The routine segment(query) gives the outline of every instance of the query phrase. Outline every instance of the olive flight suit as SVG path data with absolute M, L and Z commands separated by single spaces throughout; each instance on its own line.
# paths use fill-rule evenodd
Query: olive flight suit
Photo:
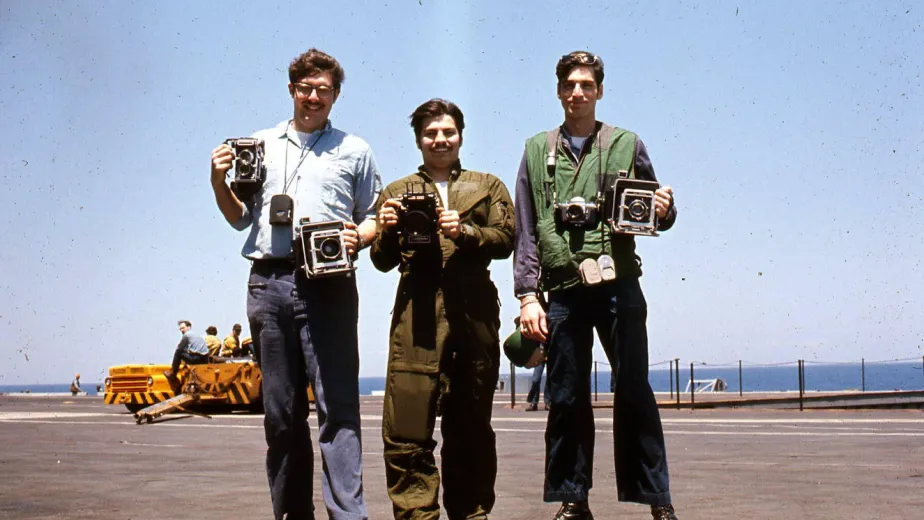
M 491 260 L 510 257 L 514 241 L 514 220 L 512 200 L 504 184 L 493 175 L 466 170 L 456 165 L 448 184 L 448 209 L 459 211 L 462 234 L 454 241 L 438 232 L 431 244 L 408 248 L 400 217 L 398 225 L 378 233 L 369 254 L 375 267 L 384 272 L 398 266 L 401 273 L 392 319 L 383 418 L 383 437 L 387 484 L 396 519 L 438 519 L 440 514 L 438 498 L 440 475 L 433 456 L 436 443 L 433 438 L 436 416 L 441 415 L 443 504 L 450 519 L 486 519 L 495 501 L 494 486 L 497 468 L 495 438 L 491 425 L 492 403 L 499 370 L 499 299 L 488 269 Z M 389 185 L 380 195 L 379 208 L 386 199 L 402 197 L 410 183 L 425 183 L 427 192 L 438 193 L 434 183 L 422 166 L 420 171 Z

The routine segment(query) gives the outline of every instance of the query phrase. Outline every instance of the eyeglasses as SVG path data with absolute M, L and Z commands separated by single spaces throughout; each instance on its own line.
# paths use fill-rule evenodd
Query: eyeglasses
M 334 88 L 327 86 L 314 86 L 302 83 L 295 83 L 293 86 L 296 94 L 301 97 L 310 97 L 312 90 L 316 92 L 318 97 L 324 99 L 330 98 L 334 92 Z
M 565 65 L 570 65 L 574 64 L 581 65 L 587 65 L 592 66 L 598 63 L 599 59 L 596 55 L 585 53 L 581 53 L 577 54 L 566 54 L 561 57 L 559 63 Z

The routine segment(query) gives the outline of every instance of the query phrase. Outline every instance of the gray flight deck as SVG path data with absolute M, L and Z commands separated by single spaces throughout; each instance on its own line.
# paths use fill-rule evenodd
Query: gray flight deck
M 261 415 L 245 414 L 214 415 L 211 419 L 185 415 L 169 415 L 153 425 L 138 425 L 122 406 L 105 406 L 99 397 L 0 397 L 0 519 L 270 519 L 271 512 L 263 462 L 265 449 Z M 924 413 L 920 410 L 874 410 L 870 411 L 714 409 L 692 410 L 661 410 L 666 436 L 674 501 L 680 520 L 733 519 L 857 519 L 924 519 Z M 497 500 L 492 519 L 550 520 L 559 506 L 542 502 L 545 412 L 525 412 L 521 405 L 513 410 L 499 393 L 493 415 L 498 447 Z M 646 506 L 617 503 L 614 483 L 611 410 L 596 408 L 597 449 L 591 505 L 597 519 L 650 519 Z M 364 397 L 362 405 L 364 444 L 364 482 L 371 520 L 392 518 L 385 486 L 380 430 L 382 397 Z M 316 476 L 315 500 L 319 520 L 326 517 Z

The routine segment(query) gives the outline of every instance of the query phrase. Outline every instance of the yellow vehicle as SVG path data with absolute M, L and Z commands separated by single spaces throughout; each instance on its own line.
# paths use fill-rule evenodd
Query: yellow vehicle
M 169 400 L 177 396 L 191 379 L 195 379 L 200 389 L 197 398 L 197 404 L 211 408 L 244 408 L 259 409 L 262 405 L 261 389 L 262 373 L 258 365 L 248 357 L 207 364 L 182 366 L 176 376 L 180 384 L 174 387 L 164 374 L 170 365 L 142 364 L 117 365 L 109 368 L 109 376 L 105 379 L 105 404 L 125 405 L 128 410 L 134 413 L 151 405 Z M 309 389 L 309 400 L 313 397 Z

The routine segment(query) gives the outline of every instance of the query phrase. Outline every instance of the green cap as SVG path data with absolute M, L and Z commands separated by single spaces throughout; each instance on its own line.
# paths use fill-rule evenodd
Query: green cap
M 519 325 L 516 329 L 504 342 L 503 348 L 506 356 L 513 364 L 519 367 L 524 367 L 532 356 L 536 349 L 540 348 L 540 343 L 534 340 L 522 336 Z

